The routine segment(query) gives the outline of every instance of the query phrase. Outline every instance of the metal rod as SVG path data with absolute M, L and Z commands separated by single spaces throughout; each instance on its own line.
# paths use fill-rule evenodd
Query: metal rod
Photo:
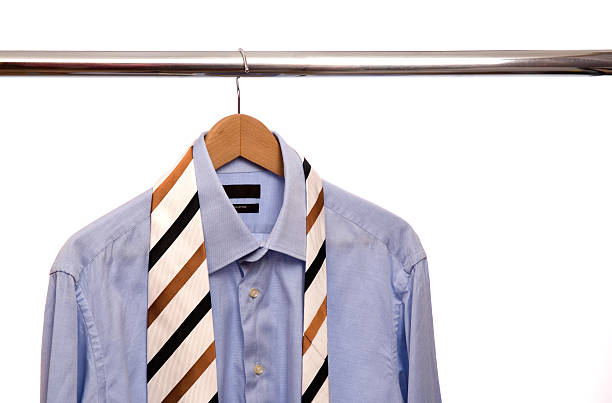
M 245 52 L 249 67 L 248 76 L 359 75 L 471 74 L 567 74 L 612 75 L 612 50 L 483 50 L 479 51 L 253 51 Z M 205 75 L 214 76 L 242 76 L 246 74 L 242 54 L 238 51 L 0 51 L 0 75 L 131 75 L 164 76 Z

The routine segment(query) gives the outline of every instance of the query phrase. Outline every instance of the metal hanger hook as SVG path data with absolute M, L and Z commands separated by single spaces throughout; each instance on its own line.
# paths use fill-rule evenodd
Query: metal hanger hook
M 240 114 L 240 93 L 239 80 L 240 76 L 236 77 L 237 98 L 237 104 L 238 114 Z M 243 61 L 245 74 L 249 72 L 249 70 L 247 62 L 246 55 L 243 49 L 239 47 L 239 50 L 241 54 Z

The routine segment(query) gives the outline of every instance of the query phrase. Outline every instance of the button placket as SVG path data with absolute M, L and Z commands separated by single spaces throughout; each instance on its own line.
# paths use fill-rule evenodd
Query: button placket
M 264 375 L 264 366 L 259 355 L 257 327 L 258 306 L 258 302 L 261 298 L 261 289 L 255 286 L 258 278 L 260 265 L 258 261 L 253 262 L 243 261 L 242 263 L 245 275 L 239 285 L 239 298 L 244 341 L 244 365 L 247 375 L 245 387 L 247 401 L 255 399 L 258 394 L 261 387 L 259 377 Z

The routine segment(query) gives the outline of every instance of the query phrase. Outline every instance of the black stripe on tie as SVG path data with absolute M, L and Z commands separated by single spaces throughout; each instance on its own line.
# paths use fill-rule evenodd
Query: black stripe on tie
M 305 273 L 305 277 L 304 292 L 306 291 L 314 280 L 321 267 L 326 256 L 325 243 L 326 241 L 324 240 L 316 256 L 310 266 Z
M 189 223 L 199 209 L 198 193 L 196 192 L 187 205 L 174 222 L 149 252 L 149 271 L 157 262 L 174 242 Z
M 304 393 L 302 397 L 302 402 L 312 402 L 316 396 L 325 381 L 328 377 L 328 357 L 326 356 L 323 364 L 312 381 Z
M 211 304 L 210 291 L 206 295 L 198 304 L 156 354 L 147 364 L 147 382 L 153 377 L 171 356 L 197 325 L 205 316 L 211 308 Z
M 218 403 L 219 399 L 218 401 L 218 393 L 216 393 L 211 399 L 209 402 L 209 403 L 214 402 L 214 403 Z
M 307 179 L 311 170 L 311 166 L 308 161 L 304 158 L 303 163 L 303 167 L 305 179 Z

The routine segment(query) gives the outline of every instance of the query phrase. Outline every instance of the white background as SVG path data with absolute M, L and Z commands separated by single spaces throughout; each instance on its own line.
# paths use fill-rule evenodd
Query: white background
M 257 117 L 308 158 L 324 178 L 401 216 L 416 229 L 429 256 L 439 373 L 444 402 L 612 402 L 612 238 L 611 77 L 553 76 L 459 76 L 455 77 L 339 77 L 241 78 L 243 112 Z M 35 402 L 38 398 L 41 332 L 48 271 L 61 245 L 74 232 L 153 185 L 199 133 L 236 109 L 234 78 L 166 78 L 0 77 L 0 137 L 2 265 L 0 356 L 3 401 Z M 296 3 L 278 2 L 125 2 L 0 2 L 0 49 L 12 50 L 266 50 L 612 49 L 609 20 L 612 10 L 608 1 L 517 0 L 510 2 L 476 0 L 337 2 L 312 1 Z

